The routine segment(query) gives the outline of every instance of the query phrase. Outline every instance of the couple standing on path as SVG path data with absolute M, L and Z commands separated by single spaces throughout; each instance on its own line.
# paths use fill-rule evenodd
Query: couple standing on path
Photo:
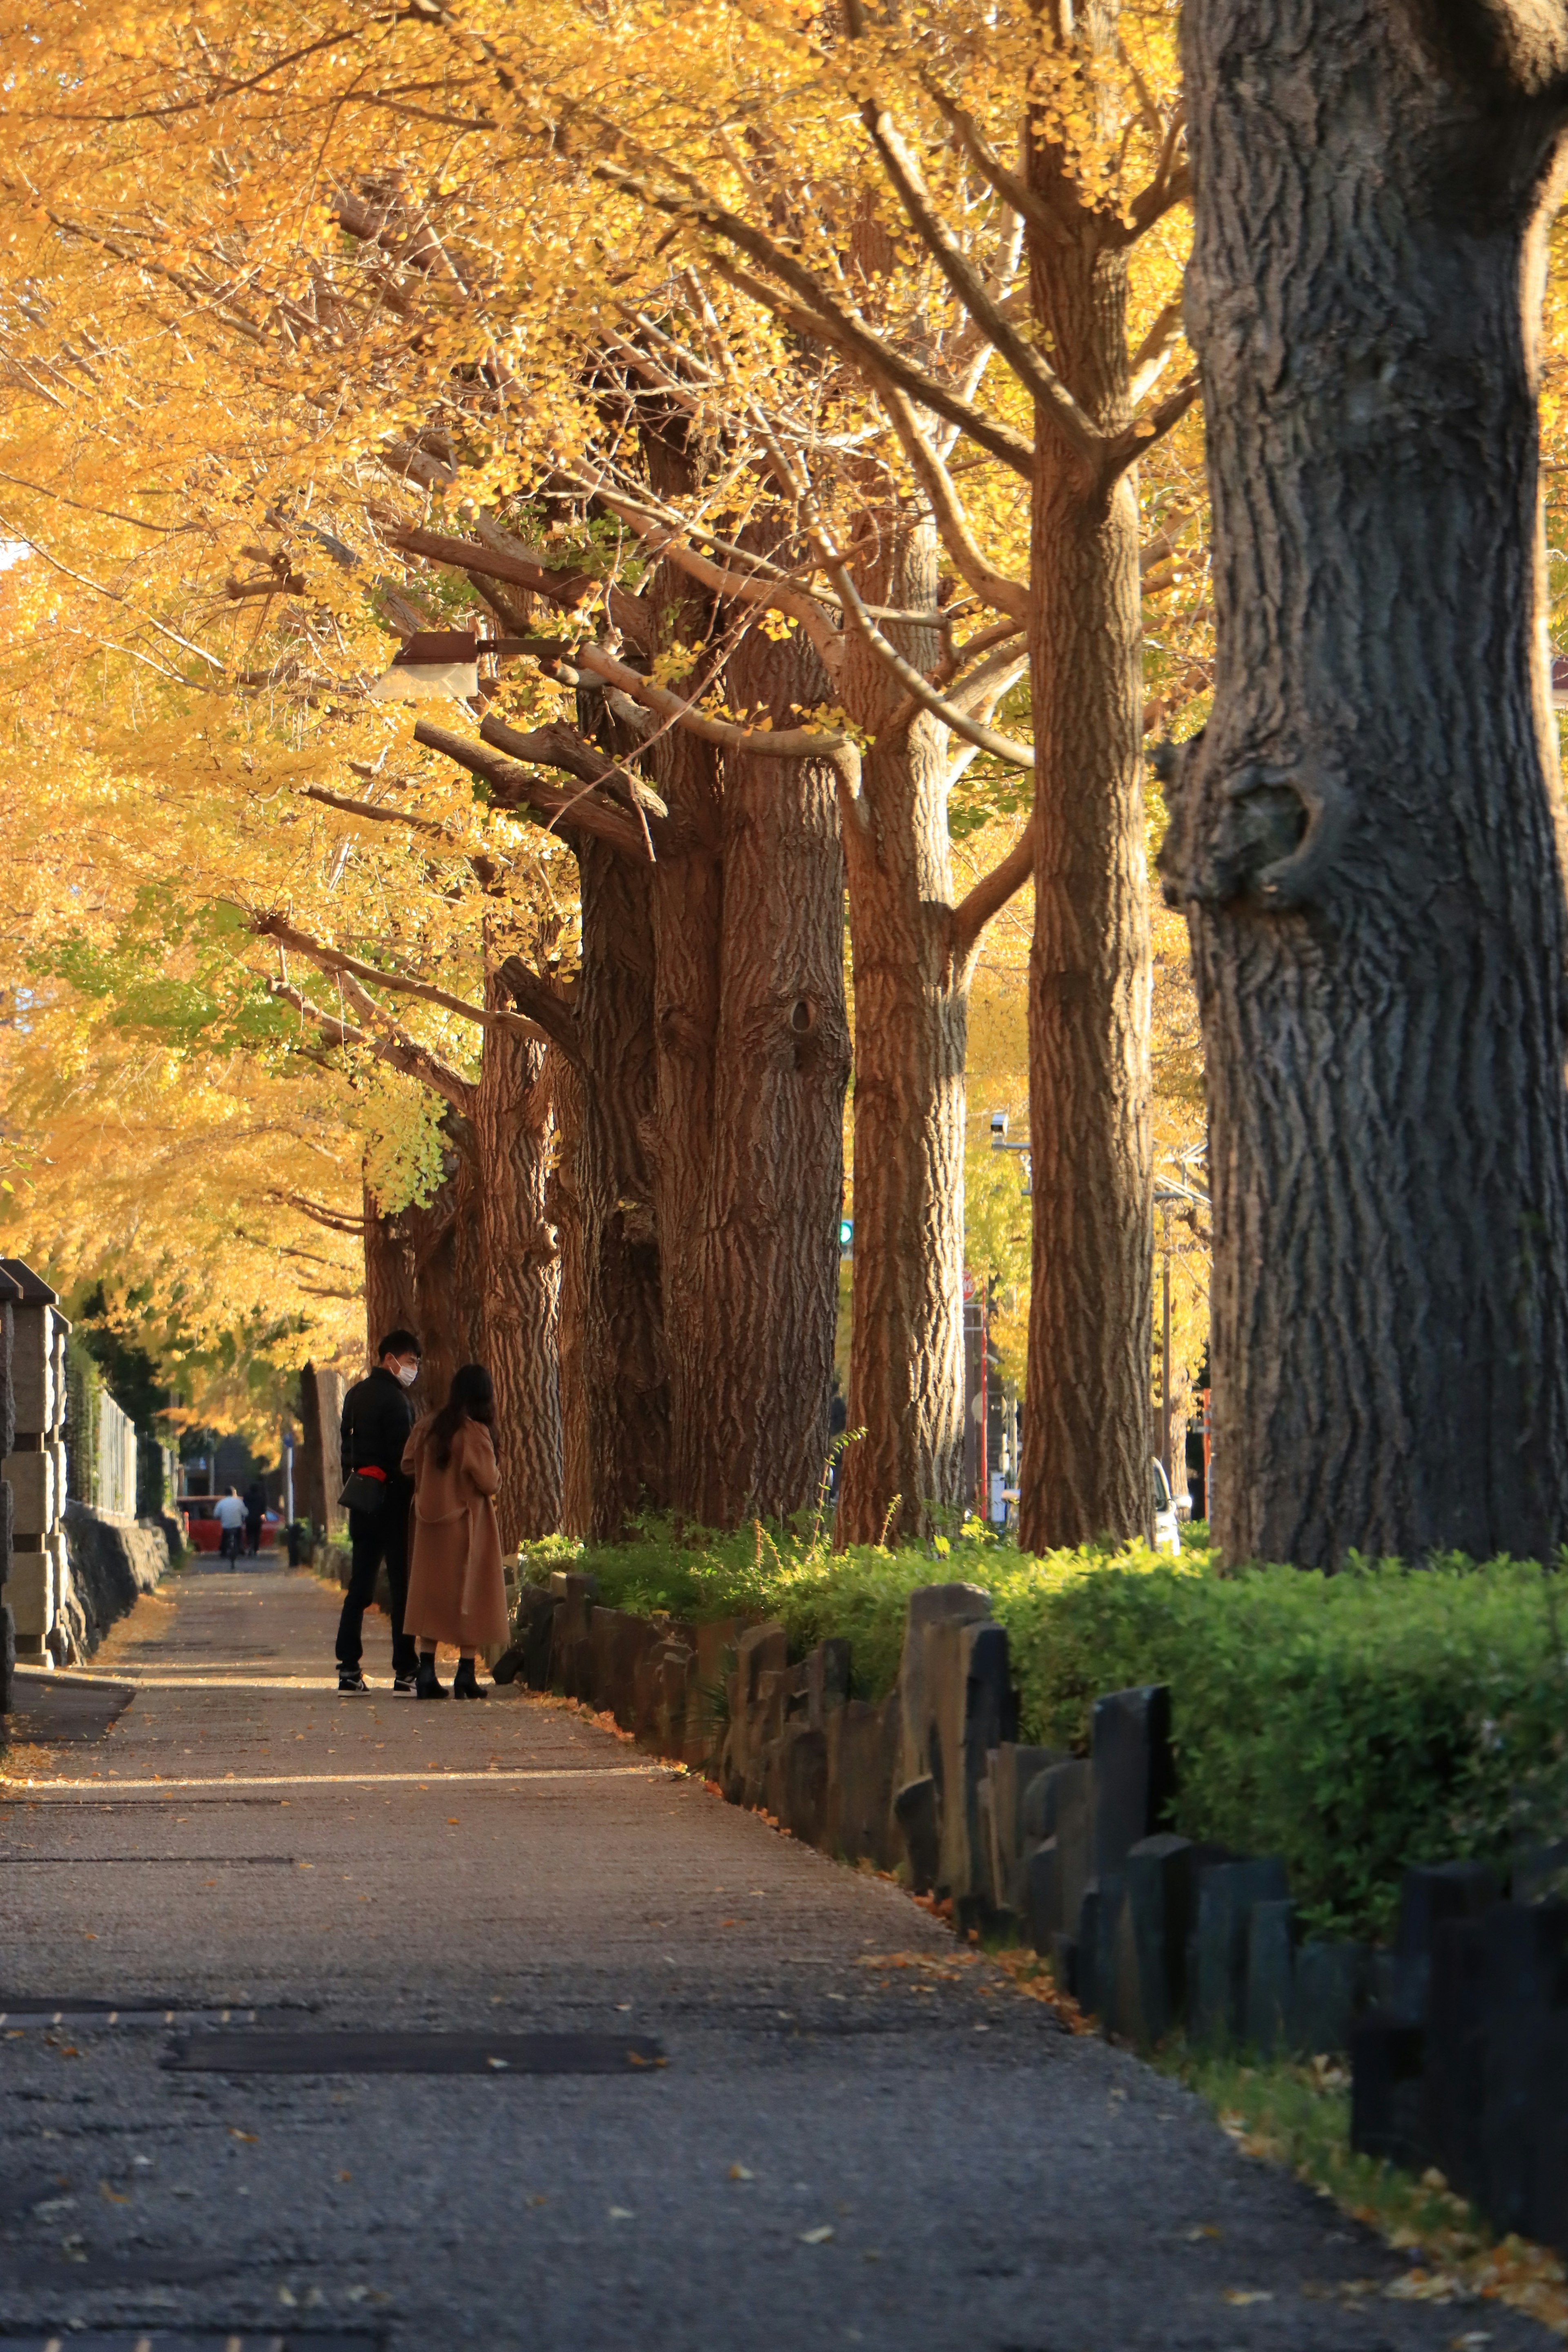
M 341 1441 L 352 1549 L 351 1573 L 336 1643 L 340 1693 L 362 1693 L 370 1689 L 362 1671 L 363 1620 L 384 1558 L 390 1585 L 395 1696 L 484 1699 L 474 1672 L 477 1651 L 505 1641 L 509 1631 L 500 1548 L 493 1501 L 499 1481 L 491 1434 L 494 1409 L 491 1380 L 482 1365 L 469 1364 L 456 1371 L 446 1405 L 416 1421 L 408 1392 L 418 1375 L 420 1352 L 416 1334 L 399 1328 L 380 1341 L 378 1364 L 344 1398 Z M 460 1660 L 450 1691 L 436 1678 L 436 1648 L 443 1641 L 459 1649 Z

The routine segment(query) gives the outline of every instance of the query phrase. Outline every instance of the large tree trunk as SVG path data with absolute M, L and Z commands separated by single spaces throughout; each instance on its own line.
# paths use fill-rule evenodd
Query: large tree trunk
M 843 863 L 838 843 L 835 778 L 827 767 L 724 751 L 680 733 L 661 738 L 650 763 L 691 845 L 681 857 L 662 861 L 653 882 L 658 967 L 658 1114 L 655 1161 L 670 1390 L 670 1502 L 685 1517 L 730 1528 L 755 1512 L 782 1517 L 814 1500 L 825 1472 L 837 1297 L 837 1224 L 842 1198 L 842 1112 L 849 1055 L 843 966 Z M 774 643 L 754 627 L 742 637 L 724 673 L 727 702 L 784 727 L 829 696 L 829 682 L 809 646 L 795 636 Z M 667 565 L 657 588 L 660 642 L 701 642 L 711 615 L 682 574 Z M 654 478 L 670 493 L 691 488 L 693 474 L 683 452 L 650 439 Z
M 843 874 L 834 773 L 824 765 L 727 751 L 723 758 L 721 923 L 705 1168 L 685 1258 L 689 1314 L 670 1325 L 675 1491 L 682 1507 L 706 1525 L 726 1528 L 756 1513 L 780 1517 L 813 1503 L 825 1474 L 837 1293 L 837 1225 L 843 1190 L 843 1103 L 850 1055 L 844 980 Z M 731 704 L 786 726 L 826 693 L 826 680 L 795 639 L 775 644 L 751 632 L 726 673 Z M 668 1193 L 664 1234 L 680 1210 Z
M 592 1449 L 584 1353 L 585 1277 L 585 1229 L 578 1193 L 583 1122 L 583 1081 L 579 1066 L 563 1057 L 553 1072 L 552 1109 L 560 1143 L 547 1183 L 546 1213 L 557 1234 L 559 1270 L 557 1317 L 557 1374 L 562 1449 L 562 1527 L 571 1536 L 587 1536 L 593 1522 Z
M 368 1361 L 376 1362 L 382 1339 L 397 1328 L 414 1328 L 416 1312 L 413 1247 L 400 1213 L 383 1214 L 367 1183 L 363 1189 L 363 1242 Z
M 575 1217 L 575 1261 L 569 1272 L 568 1298 L 581 1317 L 574 1360 L 581 1372 L 582 1464 L 574 1461 L 567 1495 L 569 1532 L 616 1540 L 640 1508 L 663 1509 L 668 1495 L 670 1438 L 658 1240 L 647 1141 L 655 1113 L 653 944 L 650 907 L 652 869 L 622 857 L 618 851 L 585 836 L 578 850 L 582 896 L 582 969 L 576 1012 L 583 1066 L 571 1185 Z
M 442 1123 L 447 1141 L 444 1180 L 428 1204 L 407 1207 L 400 1215 L 410 1242 L 414 1265 L 414 1328 L 422 1346 L 421 1370 L 414 1401 L 421 1412 L 437 1409 L 446 1402 L 452 1378 L 459 1365 L 479 1360 L 483 1338 L 485 1269 L 479 1237 L 479 1176 L 475 1133 L 469 1121 L 449 1112 Z
M 559 1264 L 545 1202 L 551 1129 L 551 1079 L 544 1044 L 504 1028 L 487 1028 L 474 1112 L 479 1166 L 478 1211 L 484 1268 L 482 1358 L 490 1370 L 497 1400 L 496 1442 L 500 1480 L 496 1507 L 503 1549 L 554 1532 L 561 1518 L 562 1456 L 556 1356 Z M 509 1009 L 510 994 L 493 971 L 486 971 L 486 1007 Z
M 1031 683 L 1035 745 L 1036 913 L 1030 967 L 1029 1035 L 1033 1223 L 1031 1307 L 1019 1519 L 1020 1543 L 1032 1549 L 1144 1534 L 1151 1528 L 1150 1355 L 1152 1257 L 1150 1061 L 1151 965 L 1142 766 L 1142 641 L 1137 503 L 1130 474 L 1109 487 L 1068 453 L 1049 417 L 1037 422 L 1031 554 Z M 1085 217 L 1081 236 L 1058 240 L 1030 231 L 1033 311 L 1059 376 L 1098 428 L 1111 433 L 1130 424 L 1125 250 Z M 1047 202 L 1058 195 L 1058 150 L 1031 136 L 1030 173 Z
M 1440 1547 L 1546 1558 L 1568 1530 L 1568 1139 L 1563 1077 L 1565 924 L 1559 803 L 1541 641 L 1533 325 L 1542 233 L 1563 110 L 1510 87 L 1531 69 L 1522 33 L 1510 55 L 1507 11 L 1394 9 L 1384 0 L 1189 0 L 1184 36 L 1197 196 L 1186 321 L 1204 366 L 1215 532 L 1215 697 L 1209 729 L 1177 761 L 1164 870 L 1170 896 L 1188 908 L 1205 1045 L 1215 1217 L 1212 1521 L 1226 1553 L 1332 1568 L 1352 1549 L 1417 1559 Z
M 846 838 L 855 994 L 853 1317 L 847 1425 L 862 1434 L 845 1449 L 837 1535 L 846 1544 L 926 1531 L 933 1509 L 960 1506 L 963 1448 L 963 1255 L 967 972 L 954 968 L 952 948 L 952 881 L 947 819 L 948 758 L 943 730 L 923 716 L 897 731 L 888 722 L 903 692 L 859 637 L 848 639 L 842 690 L 849 716 L 874 736 L 861 778 L 865 823 Z M 936 543 L 930 529 L 887 533 L 893 558 L 861 580 L 862 592 L 905 609 L 936 611 Z M 938 631 L 902 626 L 896 631 L 906 657 L 929 669 L 942 651 Z

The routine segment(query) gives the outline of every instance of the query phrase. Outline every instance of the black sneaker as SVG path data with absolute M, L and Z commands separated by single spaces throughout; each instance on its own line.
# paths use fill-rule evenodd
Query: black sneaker
M 416 1696 L 416 1672 L 412 1671 L 405 1674 L 399 1674 L 395 1676 L 393 1686 L 393 1696 Z
M 368 1695 L 371 1687 L 359 1667 L 340 1669 L 338 1687 L 339 1694 Z

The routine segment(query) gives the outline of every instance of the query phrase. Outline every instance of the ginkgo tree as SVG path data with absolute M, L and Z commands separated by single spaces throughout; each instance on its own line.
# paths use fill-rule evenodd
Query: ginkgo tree
M 1185 414 L 1189 383 L 1133 428 L 1128 345 L 1079 310 L 1120 322 L 1135 231 L 1154 254 L 1132 352 L 1148 389 L 1175 346 L 1166 225 L 1184 188 L 1161 17 L 1127 23 L 1123 43 L 1021 24 L 920 54 L 883 26 L 823 49 L 797 17 L 737 11 L 720 74 L 693 25 L 618 24 L 614 108 L 584 101 L 605 29 L 569 8 L 534 21 L 389 21 L 351 6 L 276 33 L 223 7 L 177 11 L 151 29 L 111 6 L 79 6 L 52 19 L 27 90 L 5 113 L 9 184 L 30 190 L 30 284 L 15 343 L 31 440 L 15 529 L 62 578 L 124 615 L 123 663 L 150 672 L 137 724 L 174 761 L 193 746 L 225 791 L 302 776 L 384 821 L 383 751 L 363 692 L 418 596 L 451 619 L 485 594 L 502 634 L 554 637 L 523 688 L 495 680 L 481 727 L 426 722 L 423 745 L 570 840 L 584 883 L 581 979 L 482 954 L 483 885 L 465 886 L 466 1022 L 556 1056 L 563 1360 L 598 1402 L 567 1439 L 568 1517 L 615 1524 L 641 1490 L 718 1515 L 796 1499 L 822 1444 L 845 1033 L 834 879 L 847 853 L 857 1002 L 856 1350 L 846 1528 L 863 1535 L 955 1496 L 964 995 L 979 931 L 1012 887 L 1037 877 L 1036 1222 L 1037 1533 L 1142 1524 L 1148 1341 L 1147 1097 L 1133 457 Z M 339 984 L 438 983 L 452 934 L 418 937 L 342 882 L 377 861 L 354 843 L 329 890 L 250 839 L 246 908 L 321 950 Z M 946 850 L 954 772 L 1008 779 L 1036 763 L 1046 713 L 1049 823 L 956 900 Z M 307 998 L 311 1034 L 358 1052 L 384 1024 Z M 761 1120 L 748 989 L 777 1034 L 772 1112 Z M 742 1408 L 718 1433 L 700 1408 L 721 1361 Z M 1023 180 L 996 161 L 1021 112 L 1037 126 Z M 800 1335 L 745 1385 L 773 1332 Z M 140 488 L 125 487 L 131 415 Z

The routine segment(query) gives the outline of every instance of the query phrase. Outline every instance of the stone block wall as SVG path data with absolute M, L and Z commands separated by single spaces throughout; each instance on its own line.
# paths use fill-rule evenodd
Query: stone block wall
M 23 1662 L 64 1664 L 75 1652 L 69 1612 L 70 1582 L 65 1537 L 67 1389 L 65 1354 L 69 1324 L 59 1309 L 58 1294 L 22 1261 L 0 1261 L 18 1293 L 11 1305 L 12 1329 L 9 1445 L 0 1470 L 10 1490 L 12 1549 L 5 1596 L 9 1616 L 5 1631 Z
M 88 1448 L 103 1509 L 68 1500 L 67 1342 L 70 1328 L 53 1288 L 20 1260 L 0 1260 L 0 1433 L 5 1447 L 0 1476 L 0 1575 L 4 1580 L 4 1607 L 0 1609 L 0 1712 L 9 1707 L 9 1676 L 13 1664 L 68 1665 L 89 1655 L 110 1624 L 154 1583 L 171 1559 L 170 1540 L 162 1527 L 135 1521 L 136 1440 L 132 1423 L 105 1391 L 97 1394 Z
M 14 1496 L 9 1478 L 0 1474 L 0 1730 L 11 1707 L 16 1646 L 15 1622 L 9 1600 L 9 1581 L 13 1558 Z M 8 1464 L 16 1441 L 15 1379 L 15 1309 L 23 1296 L 19 1280 L 0 1264 L 0 1462 Z
M 970 1584 L 930 1586 L 910 1596 L 898 1682 L 876 1705 L 853 1697 L 848 1643 L 831 1640 L 793 1661 L 783 1625 L 734 1620 L 698 1626 L 600 1607 L 593 1577 L 561 1570 L 519 1591 L 514 1643 L 495 1668 L 499 1678 L 561 1691 L 610 1715 L 647 1749 L 703 1769 L 730 1801 L 762 1809 L 789 1832 L 846 1861 L 898 1870 L 915 1891 L 951 1899 L 955 1924 L 1009 1932 L 1051 1959 L 1057 1984 L 1110 2035 L 1148 2049 L 1179 2030 L 1196 2044 L 1268 2054 L 1352 2053 L 1354 2145 L 1419 2168 L 1435 2163 L 1496 2225 L 1568 2248 L 1568 1843 L 1520 1857 L 1509 1879 L 1475 1862 L 1413 1869 L 1405 1877 L 1398 1945 L 1391 1951 L 1304 1936 L 1279 1857 L 1240 1855 L 1174 1834 L 1163 1826 L 1174 1788 L 1170 1696 L 1161 1685 L 1107 1694 L 1094 1704 L 1088 1758 L 1018 1743 L 1004 1630 L 990 1620 L 988 1595 Z
M 168 1537 L 162 1524 L 138 1522 L 71 1500 L 66 1505 L 63 1533 L 67 1569 L 62 1614 L 73 1660 L 89 1657 L 111 1625 L 132 1608 L 140 1595 L 153 1589 L 171 1561 Z

